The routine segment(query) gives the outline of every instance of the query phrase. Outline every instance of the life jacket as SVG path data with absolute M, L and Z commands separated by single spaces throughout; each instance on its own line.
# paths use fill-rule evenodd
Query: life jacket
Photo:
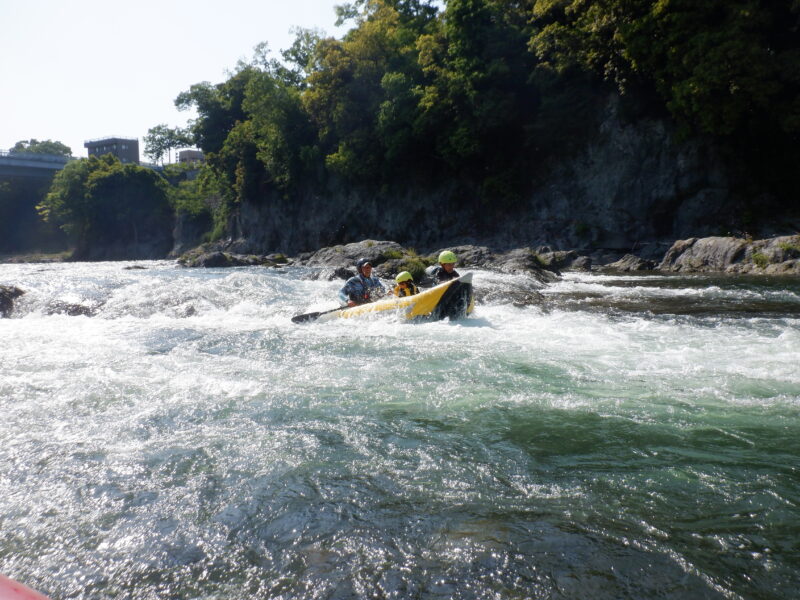
M 395 296 L 402 297 L 410 296 L 418 294 L 418 288 L 414 283 L 409 281 L 409 285 L 405 286 L 398 284 L 393 288 L 392 292 Z

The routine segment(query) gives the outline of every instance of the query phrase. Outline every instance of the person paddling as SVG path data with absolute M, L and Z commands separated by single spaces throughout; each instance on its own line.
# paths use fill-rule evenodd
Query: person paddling
M 413 280 L 411 273 L 407 271 L 403 271 L 394 278 L 397 284 L 392 291 L 393 294 L 398 297 L 403 297 L 417 294 L 419 291 Z
M 460 277 L 459 273 L 454 268 L 457 259 L 456 255 L 451 251 L 447 250 L 440 253 L 438 259 L 439 265 L 430 270 L 429 274 L 433 280 L 435 284 L 441 283 Z
M 372 266 L 368 259 L 362 258 L 356 262 L 357 275 L 348 279 L 339 292 L 339 298 L 342 303 L 350 307 L 371 302 L 385 293 L 385 288 L 377 277 L 372 277 Z

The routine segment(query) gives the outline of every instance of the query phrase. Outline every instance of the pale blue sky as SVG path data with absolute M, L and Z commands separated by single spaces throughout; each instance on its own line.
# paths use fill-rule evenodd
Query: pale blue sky
M 58 140 L 71 147 L 74 156 L 87 156 L 83 141 L 113 135 L 140 139 L 140 153 L 144 153 L 143 137 L 153 125 L 184 126 L 191 114 L 174 109 L 173 99 L 196 82 L 222 82 L 240 59 L 251 59 L 255 45 L 267 40 L 275 58 L 294 41 L 291 27 L 316 28 L 339 38 L 345 31 L 335 29 L 334 6 L 345 0 L 137 0 L 130 2 L 107 0 L 0 0 L 0 149 L 8 149 L 18 141 L 32 138 Z

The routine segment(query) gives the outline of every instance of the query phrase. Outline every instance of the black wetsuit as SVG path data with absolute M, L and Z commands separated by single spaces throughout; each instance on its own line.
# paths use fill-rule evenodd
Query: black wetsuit
M 444 282 L 460 277 L 458 273 L 454 268 L 452 272 L 448 273 L 441 265 L 437 265 L 431 272 L 430 274 L 435 284 L 443 283 Z

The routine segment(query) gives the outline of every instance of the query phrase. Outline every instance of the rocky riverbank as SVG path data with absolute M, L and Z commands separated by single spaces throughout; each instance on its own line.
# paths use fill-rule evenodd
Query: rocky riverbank
M 660 260 L 630 254 L 596 251 L 590 254 L 574 250 L 560 251 L 544 246 L 519 248 L 508 251 L 496 251 L 486 246 L 466 245 L 447 247 L 459 256 L 459 267 L 476 268 L 527 275 L 543 285 L 558 277 L 563 270 L 586 270 L 627 272 L 714 273 L 779 275 L 800 275 L 800 234 L 759 240 L 733 237 L 691 238 L 674 242 Z M 422 277 L 425 267 L 435 263 L 440 249 L 422 255 L 393 241 L 365 240 L 361 242 L 326 247 L 314 252 L 301 253 L 292 258 L 274 254 L 264 256 L 235 254 L 216 248 L 198 248 L 180 258 L 178 262 L 188 267 L 248 266 L 253 265 L 276 266 L 287 265 L 319 267 L 313 277 L 346 278 L 353 274 L 353 265 L 358 258 L 365 257 L 372 262 L 379 277 L 390 277 L 402 270 L 408 270 L 418 278 Z
M 447 247 L 459 256 L 458 269 L 481 269 L 522 276 L 512 289 L 476 290 L 477 301 L 506 302 L 521 305 L 538 304 L 541 300 L 540 289 L 560 278 L 562 271 L 573 270 L 606 272 L 719 273 L 734 275 L 767 275 L 800 276 L 800 234 L 759 240 L 731 237 L 690 238 L 676 241 L 659 261 L 631 254 L 622 255 L 600 251 L 585 254 L 575 250 L 562 251 L 544 247 L 524 247 L 506 251 L 496 251 L 486 246 L 466 245 Z M 360 242 L 332 246 L 290 257 L 281 254 L 245 255 L 226 251 L 222 246 L 208 245 L 197 248 L 179 257 L 178 263 L 188 268 L 212 268 L 246 266 L 260 266 L 278 268 L 285 266 L 308 267 L 306 276 L 315 279 L 343 280 L 355 274 L 354 264 L 360 257 L 366 257 L 372 262 L 379 277 L 390 279 L 403 270 L 410 271 L 418 283 L 426 285 L 425 267 L 435 264 L 440 249 L 427 253 L 420 253 L 392 241 L 365 240 Z M 25 291 L 7 282 L 0 286 L 0 318 L 11 316 L 15 302 Z M 52 312 L 92 316 L 90 311 L 58 306 Z

